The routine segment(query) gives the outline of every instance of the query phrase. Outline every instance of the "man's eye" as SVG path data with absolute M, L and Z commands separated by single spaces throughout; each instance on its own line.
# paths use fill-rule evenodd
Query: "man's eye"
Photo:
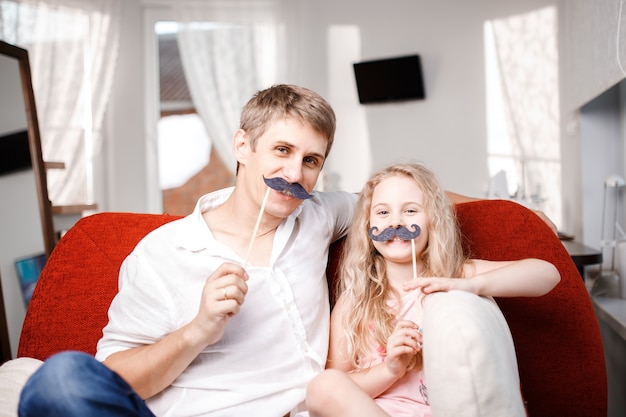
M 304 160 L 305 163 L 310 165 L 314 165 L 317 166 L 318 164 L 318 162 L 316 158 L 310 157 L 305 157 Z

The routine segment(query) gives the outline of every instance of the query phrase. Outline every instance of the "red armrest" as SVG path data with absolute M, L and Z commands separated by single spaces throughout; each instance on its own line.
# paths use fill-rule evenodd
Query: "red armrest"
M 496 200 L 461 204 L 456 207 L 468 249 L 473 257 L 494 260 L 517 259 L 533 257 L 544 259 L 554 264 L 561 274 L 561 282 L 546 296 L 535 298 L 518 298 L 496 299 L 509 324 L 515 343 L 523 392 L 528 404 L 527 408 L 530 416 L 607 416 L 607 385 L 603 346 L 599 327 L 589 294 L 574 263 L 561 242 L 535 213 L 513 202 Z

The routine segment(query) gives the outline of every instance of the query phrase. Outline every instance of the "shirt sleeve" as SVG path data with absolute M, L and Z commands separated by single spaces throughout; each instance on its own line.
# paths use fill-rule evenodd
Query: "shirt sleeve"
M 340 191 L 338 192 L 322 192 L 320 198 L 323 206 L 328 210 L 329 216 L 329 220 L 333 222 L 332 227 L 334 231 L 332 238 L 332 242 L 346 235 L 349 227 L 352 221 L 353 215 L 358 198 L 358 194 Z
M 103 330 L 103 336 L 98 343 L 97 348 L 96 359 L 102 361 L 112 354 L 121 351 L 154 343 L 172 331 L 172 321 L 171 312 L 175 311 L 172 301 L 162 282 L 152 268 L 138 254 L 133 252 L 126 259 L 121 266 L 119 280 L 119 292 L 114 298 L 108 312 L 109 321 Z

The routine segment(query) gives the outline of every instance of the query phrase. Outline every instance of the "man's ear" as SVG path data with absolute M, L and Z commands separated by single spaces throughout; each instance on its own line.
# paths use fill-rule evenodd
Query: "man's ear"
M 233 144 L 233 154 L 236 160 L 240 163 L 244 162 L 250 153 L 251 152 L 249 138 L 245 131 L 243 129 L 239 129 L 234 133 Z

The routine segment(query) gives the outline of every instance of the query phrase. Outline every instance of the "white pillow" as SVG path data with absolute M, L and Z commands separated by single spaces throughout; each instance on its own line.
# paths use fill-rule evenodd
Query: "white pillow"
M 28 379 L 39 367 L 43 362 L 39 360 L 31 358 L 19 358 L 5 362 L 0 368 L 0 417 L 17 417 L 17 409 L 22 388 Z
M 425 376 L 429 400 L 434 417 L 526 417 L 521 395 L 518 369 L 512 337 L 505 319 L 494 300 L 461 291 L 451 291 L 429 294 L 425 300 L 423 324 L 423 348 Z

